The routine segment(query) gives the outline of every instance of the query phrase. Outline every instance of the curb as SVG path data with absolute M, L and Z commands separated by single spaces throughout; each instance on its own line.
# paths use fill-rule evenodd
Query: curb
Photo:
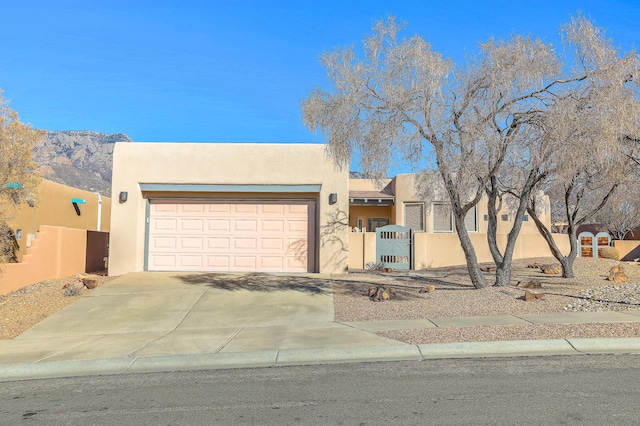
M 588 339 L 526 340 L 522 341 L 468 342 L 437 344 L 376 346 L 306 349 L 290 349 L 249 352 L 235 352 L 111 358 L 88 360 L 48 361 L 25 364 L 12 364 L 0 365 L 0 382 L 35 379 L 179 371 L 214 369 L 259 368 L 283 366 L 367 362 L 402 361 L 421 361 L 437 359 L 484 358 L 493 357 L 520 357 L 589 354 L 624 353 L 640 353 L 640 338 L 594 338 Z

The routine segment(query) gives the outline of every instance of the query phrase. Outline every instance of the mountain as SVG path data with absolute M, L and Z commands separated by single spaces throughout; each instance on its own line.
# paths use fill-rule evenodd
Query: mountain
M 98 192 L 102 195 L 111 196 L 112 156 L 115 142 L 133 142 L 129 137 L 123 134 L 106 134 L 93 131 L 49 131 L 44 141 L 34 148 L 33 154 L 36 161 L 40 164 L 45 179 L 93 192 Z

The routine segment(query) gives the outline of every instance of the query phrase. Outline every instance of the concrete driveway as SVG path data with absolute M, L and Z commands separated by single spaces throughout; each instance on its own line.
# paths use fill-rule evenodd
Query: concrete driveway
M 228 274 L 222 273 L 132 273 L 118 278 L 90 292 L 83 298 L 43 321 L 13 340 L 0 342 L 0 364 L 145 356 L 249 352 L 286 349 L 308 349 L 370 346 L 405 345 L 373 334 L 334 322 L 331 283 L 328 276 L 316 275 Z

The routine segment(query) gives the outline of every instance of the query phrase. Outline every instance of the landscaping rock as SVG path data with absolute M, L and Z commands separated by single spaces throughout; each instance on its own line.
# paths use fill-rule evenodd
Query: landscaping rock
M 555 275 L 560 274 L 562 270 L 561 265 L 557 264 L 550 264 L 546 265 L 543 265 L 540 267 L 541 271 L 545 274 Z
M 496 271 L 496 267 L 494 266 L 489 266 L 485 267 L 480 267 L 481 271 L 486 272 L 494 272 Z
M 529 291 L 525 291 L 524 298 L 524 300 L 528 302 L 533 301 L 544 298 L 544 294 L 542 293 L 535 292 Z
M 375 301 L 383 301 L 388 300 L 396 296 L 395 292 L 391 287 L 378 286 L 376 287 L 372 286 L 368 288 L 368 293 L 370 300 Z
M 537 263 L 534 263 L 527 265 L 527 268 L 536 268 L 536 269 L 541 267 L 542 265 L 542 264 L 535 262 Z
M 433 285 L 429 285 L 421 289 L 420 290 L 419 292 L 422 293 L 432 293 L 437 288 Z
M 97 287 L 98 285 L 98 278 L 93 276 L 86 276 L 81 279 L 82 282 L 84 286 L 88 289 L 93 289 Z
M 524 288 L 542 288 L 542 286 L 540 282 L 536 281 L 520 281 L 522 282 L 518 282 L 517 287 Z

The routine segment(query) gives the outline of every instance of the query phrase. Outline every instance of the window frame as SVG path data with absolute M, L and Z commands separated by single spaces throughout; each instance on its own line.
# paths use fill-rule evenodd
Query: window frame
M 455 223 L 452 210 L 450 203 L 446 202 L 432 202 L 432 228 L 434 233 L 454 233 L 455 229 Z M 440 230 L 436 229 L 436 206 L 447 206 L 449 209 L 449 214 L 450 230 Z
M 407 221 L 407 206 L 420 206 L 421 212 L 421 229 L 416 229 L 410 228 L 415 232 L 426 232 L 426 219 L 425 202 L 406 202 L 403 204 L 404 210 L 404 227 L 410 227 Z

